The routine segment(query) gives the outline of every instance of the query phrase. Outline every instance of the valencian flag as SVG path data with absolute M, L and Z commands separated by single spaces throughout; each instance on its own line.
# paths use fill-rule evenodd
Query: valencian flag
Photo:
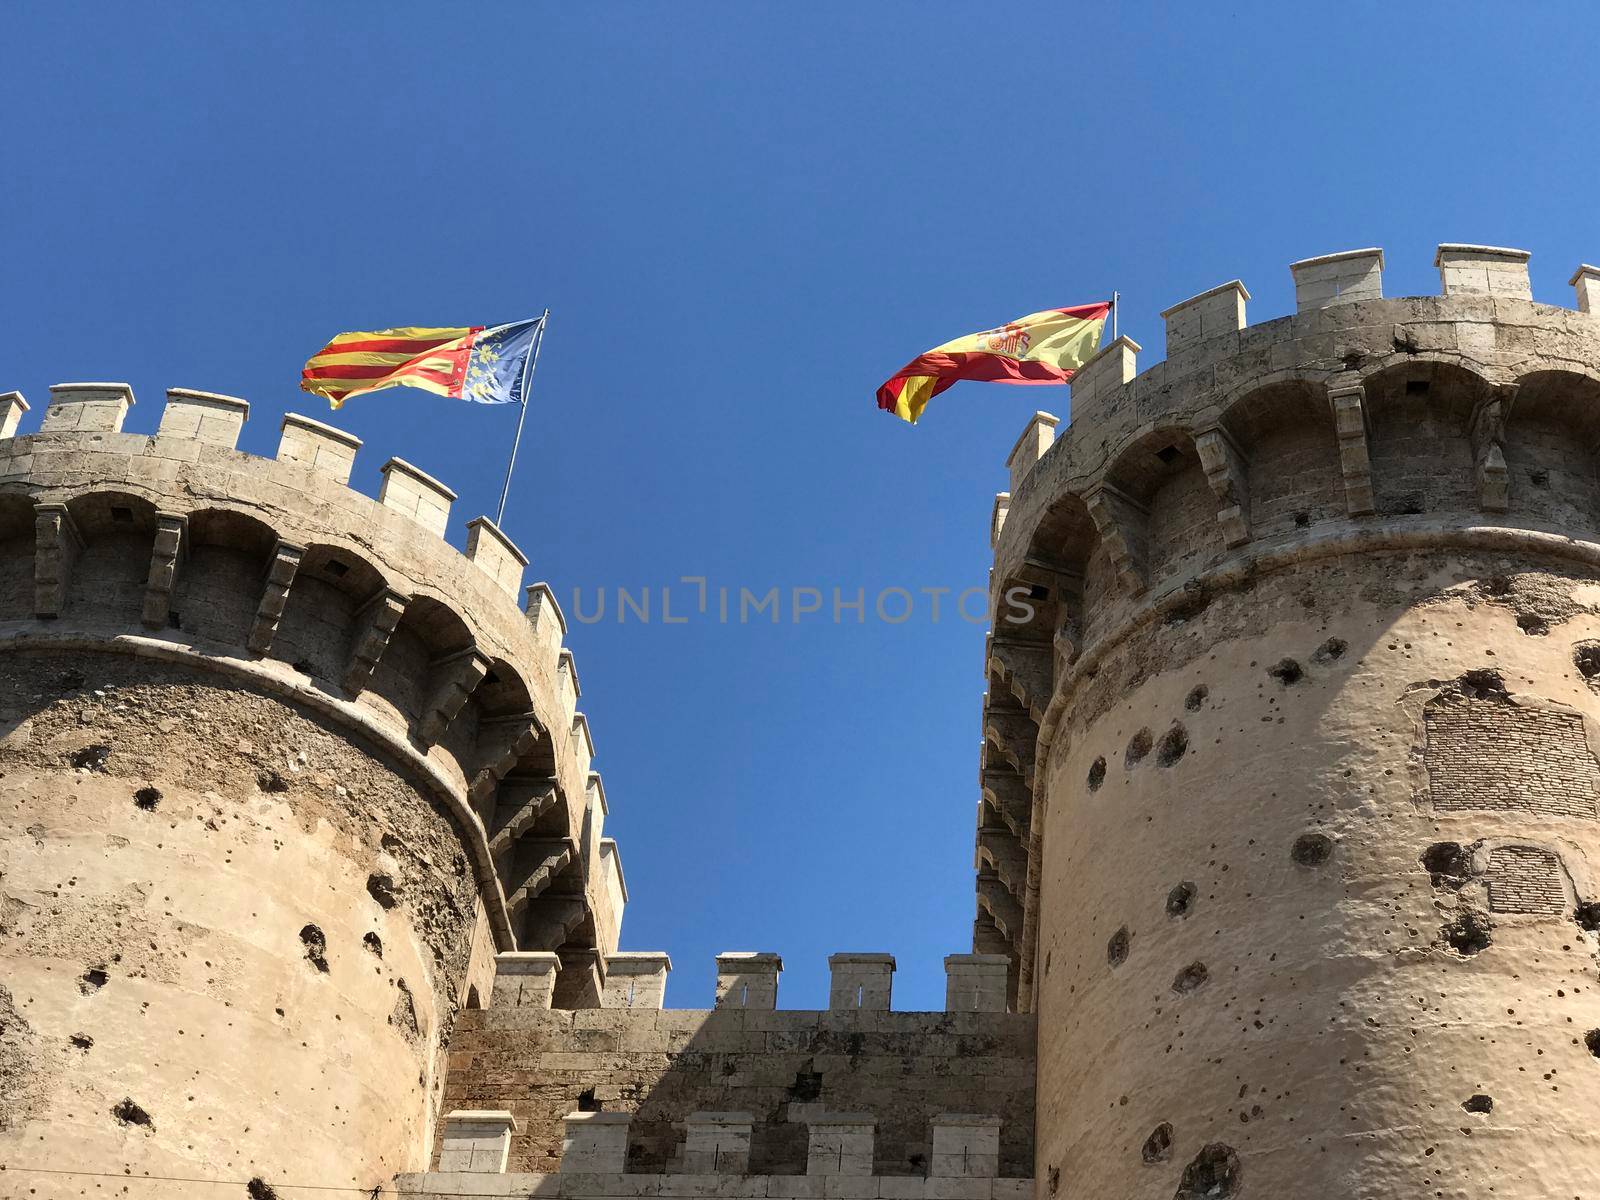
M 997 328 L 959 337 L 913 359 L 877 390 L 878 407 L 915 424 L 929 400 L 960 379 L 1031 385 L 1063 384 L 1097 349 L 1111 302 L 1035 312 Z
M 522 403 L 526 363 L 534 347 L 542 318 L 491 327 L 422 328 L 409 327 L 367 332 L 341 333 L 307 362 L 302 372 L 301 389 L 327 397 L 335 410 L 348 398 L 399 385 L 417 387 L 448 397 L 483 403 Z

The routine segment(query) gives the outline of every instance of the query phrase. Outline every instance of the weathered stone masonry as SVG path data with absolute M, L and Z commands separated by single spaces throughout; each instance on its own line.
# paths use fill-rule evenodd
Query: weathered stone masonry
M 529 589 L 526 613 L 517 604 L 525 558 L 490 522 L 471 522 L 465 556 L 441 541 L 451 493 L 412 466 L 389 462 L 377 502 L 347 488 L 360 441 L 305 417 L 285 417 L 277 459 L 253 458 L 234 449 L 249 406 L 237 398 L 173 389 L 153 437 L 122 431 L 134 395 L 124 384 L 55 386 L 37 434 L 17 435 L 29 405 L 15 392 L 0 397 L 0 1004 L 11 1014 L 0 1037 L 0 1160 L 15 1181 L 28 1168 L 248 1182 L 373 1188 L 426 1163 L 456 1014 L 488 1001 L 497 952 L 547 952 L 567 970 L 561 1003 L 599 1003 L 625 897 L 615 847 L 603 834 L 605 802 L 557 607 L 544 584 Z M 75 1198 L 91 1176 L 28 1176 L 26 1195 Z
M 1042 612 L 1028 625 L 993 630 L 985 705 L 974 946 L 1007 957 L 1016 1006 L 1040 1014 L 1036 1176 L 1046 1196 L 1169 1196 L 1588 1195 L 1600 1163 L 1584 1114 L 1600 1101 L 1600 829 L 1596 828 L 1595 681 L 1600 675 L 1600 320 L 1594 267 L 1576 272 L 1577 311 L 1533 303 L 1522 251 L 1452 244 L 1438 248 L 1442 296 L 1384 299 L 1381 250 L 1361 250 L 1295 263 L 1296 314 L 1247 327 L 1245 287 L 1234 280 L 1167 311 L 1167 361 L 1138 372 L 1136 342 L 1122 337 L 1076 374 L 1070 429 L 1040 413 L 1012 453 L 1010 489 L 995 501 L 993 593 L 1028 586 Z

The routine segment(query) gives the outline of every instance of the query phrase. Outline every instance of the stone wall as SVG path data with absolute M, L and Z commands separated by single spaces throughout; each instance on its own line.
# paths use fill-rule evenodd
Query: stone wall
M 1441 246 L 1441 297 L 1382 299 L 1378 250 L 1295 264 L 1299 312 L 1247 327 L 1242 286 L 1230 283 L 1168 310 L 1168 359 L 1139 374 L 1124 338 L 1073 378 L 1073 424 L 1012 472 L 995 539 L 994 594 L 1027 582 L 1044 589 L 1045 628 L 995 629 L 987 657 L 975 943 L 1012 957 L 1018 1006 L 1040 1014 L 1037 1178 L 1057 1200 L 1140 1195 L 1214 1200 L 1253 1195 L 1510 1197 L 1587 1196 L 1600 1161 L 1584 1115 L 1600 1100 L 1600 829 L 1596 819 L 1600 662 L 1600 325 L 1581 271 L 1578 312 L 1532 302 L 1520 251 Z M 990 817 L 989 797 L 1020 790 L 1032 803 L 1014 829 Z M 1207 490 L 1196 488 L 1189 455 L 1198 454 Z M 1024 855 L 1026 875 L 991 865 Z
M 755 1118 L 748 1172 L 757 1175 L 804 1175 L 809 1119 L 829 1113 L 870 1113 L 877 1121 L 874 1175 L 911 1177 L 927 1174 L 931 1119 L 944 1112 L 986 1114 L 1000 1118 L 1001 1177 L 1030 1176 L 1033 1156 L 1034 1021 L 1030 1016 L 999 1012 L 950 1012 L 616 1009 L 568 1011 L 495 1007 L 463 1013 L 452 1044 L 442 1110 L 503 1110 L 514 1114 L 520 1128 L 512 1139 L 508 1171 L 553 1173 L 560 1164 L 564 1117 L 584 1107 L 631 1114 L 626 1169 L 640 1174 L 673 1170 L 682 1156 L 684 1118 L 695 1112 L 748 1112 Z

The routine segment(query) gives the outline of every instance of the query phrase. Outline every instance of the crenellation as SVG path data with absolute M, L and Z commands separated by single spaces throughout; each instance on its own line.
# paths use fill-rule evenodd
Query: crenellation
M 1381 299 L 1384 258 L 1382 248 L 1371 247 L 1311 258 L 1289 264 L 1295 287 L 1297 312 L 1306 312 L 1334 305 Z
M 528 559 L 506 536 L 493 521 L 486 517 L 477 517 L 467 523 L 468 538 L 465 554 L 468 560 L 474 562 L 508 594 L 514 598 L 519 595 L 524 571 L 528 565 Z
M 65 383 L 51 386 L 49 404 L 46 409 L 40 432 L 45 435 L 74 432 L 93 433 L 120 433 L 129 408 L 135 404 L 132 388 L 126 383 Z
M 362 445 L 361 439 L 318 421 L 297 414 L 289 413 L 282 418 L 280 442 L 276 457 L 278 461 L 303 467 L 329 476 L 341 485 L 348 485 L 357 453 Z
M 1060 422 L 1057 416 L 1041 411 L 1034 414 L 1009 453 L 1005 464 L 1010 474 L 1012 489 L 1017 490 L 1032 468 L 1050 448 L 1055 439 L 1055 431 Z
M 31 408 L 20 390 L 0 393 L 0 440 L 12 439 L 16 436 L 22 418 Z
M 445 534 L 452 505 L 457 498 L 456 493 L 418 468 L 399 458 L 391 458 L 381 469 L 383 478 L 378 497 L 379 503 L 414 520 L 424 528 L 442 538 Z
M 1246 303 L 1251 297 L 1241 280 L 1232 280 L 1174 305 L 1160 314 L 1166 325 L 1167 352 L 1169 360 L 1200 343 L 1227 334 L 1236 333 L 1246 326 Z
M 1527 264 L 1531 256 L 1528 251 L 1478 245 L 1443 243 L 1438 246 L 1434 264 L 1439 270 L 1443 295 L 1467 294 L 1531 300 L 1531 288 Z
M 1575 299 L 1578 312 L 1588 314 L 1600 314 L 1600 267 L 1581 263 L 1567 283 L 1575 289 Z M 0 397 L 0 405 L 5 398 Z
M 244 424 L 248 418 L 249 403 L 241 398 L 188 389 L 171 388 L 166 393 L 166 404 L 160 419 L 157 436 L 202 441 L 235 450 Z

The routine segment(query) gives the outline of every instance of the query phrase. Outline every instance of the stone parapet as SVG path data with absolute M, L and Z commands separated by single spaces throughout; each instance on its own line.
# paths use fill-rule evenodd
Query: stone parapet
M 33 561 L 18 564 L 18 575 L 33 580 L 27 606 L 0 612 L 0 644 L 37 638 L 39 629 L 9 622 L 47 620 L 54 636 L 98 638 L 113 652 L 186 657 L 212 670 L 259 678 L 382 742 L 431 781 L 441 805 L 455 812 L 498 949 L 553 949 L 571 937 L 594 938 L 594 950 L 614 950 L 621 913 L 616 875 L 580 862 L 513 920 L 488 839 L 517 821 L 518 788 L 529 778 L 555 778 L 555 808 L 537 821 L 542 837 L 582 838 L 593 747 L 587 722 L 572 710 L 576 673 L 562 647 L 566 624 L 547 586 L 533 585 L 525 614 L 514 604 L 526 558 L 486 517 L 467 523 L 465 555 L 443 542 L 454 492 L 400 459 L 386 464 L 377 501 L 348 487 L 361 440 L 308 417 L 286 414 L 275 460 L 245 455 L 235 449 L 250 406 L 244 399 L 188 389 L 171 389 L 154 437 L 122 432 L 134 395 L 126 384 L 55 385 L 39 433 L 20 434 L 29 406 L 18 392 L 0 395 L 0 476 L 8 485 L 0 526 L 35 525 Z M 106 570 L 141 583 L 137 603 L 120 609 L 120 590 L 95 585 Z M 129 632 L 156 644 L 135 646 Z

